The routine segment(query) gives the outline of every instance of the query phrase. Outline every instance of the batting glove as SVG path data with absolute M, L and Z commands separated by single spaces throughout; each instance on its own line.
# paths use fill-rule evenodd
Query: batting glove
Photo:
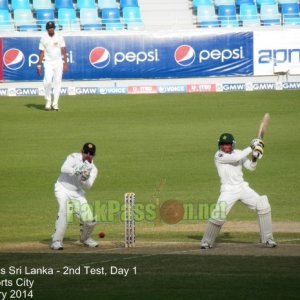
M 262 149 L 264 146 L 264 142 L 260 139 L 256 138 L 252 140 L 250 144 L 250 146 L 252 149 L 253 150 L 254 150 L 256 146 L 260 146 Z
M 252 156 L 257 159 L 261 159 L 263 155 L 264 151 L 262 147 L 258 145 L 258 146 L 255 147 L 252 152 Z

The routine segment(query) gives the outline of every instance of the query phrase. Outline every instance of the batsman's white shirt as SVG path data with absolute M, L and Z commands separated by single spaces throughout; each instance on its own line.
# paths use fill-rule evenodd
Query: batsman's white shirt
M 213 218 L 221 220 L 224 220 L 235 203 L 239 200 L 249 207 L 251 209 L 255 210 L 257 206 L 257 201 L 259 201 L 260 197 L 254 190 L 250 188 L 248 183 L 244 181 L 242 169 L 244 167 L 251 171 L 255 171 L 257 163 L 250 160 L 247 157 L 252 151 L 251 147 L 248 147 L 243 150 L 234 150 L 230 153 L 226 153 L 220 150 L 216 152 L 214 159 L 215 159 L 215 163 L 221 182 L 220 194 L 218 200 L 216 209 L 212 213 Z
M 76 191 L 80 193 L 80 194 L 84 194 L 84 188 L 90 189 L 93 184 L 97 176 L 98 172 L 96 167 L 92 161 L 91 166 L 90 164 L 91 169 L 90 176 L 86 181 L 81 181 L 81 175 L 75 175 L 75 171 L 77 167 L 81 165 L 83 162 L 81 153 L 71 153 L 66 159 L 61 168 L 61 173 L 57 181 L 60 184 L 66 189 L 70 191 Z
M 216 152 L 215 157 L 215 163 L 220 179 L 222 185 L 230 185 L 235 186 L 240 184 L 244 182 L 242 169 L 243 165 L 246 169 L 252 170 L 251 171 L 255 170 L 256 166 L 256 161 L 255 163 L 249 160 L 247 157 L 252 151 L 251 147 L 248 147 L 243 150 L 234 150 L 230 153 L 226 153 L 220 150 Z
M 56 31 L 55 33 L 51 38 L 48 33 L 45 33 L 42 37 L 39 44 L 39 50 L 44 51 L 44 58 L 46 62 L 54 62 L 59 61 L 57 62 L 62 62 L 62 57 L 61 48 L 62 48 L 66 47 L 64 38 L 58 33 Z

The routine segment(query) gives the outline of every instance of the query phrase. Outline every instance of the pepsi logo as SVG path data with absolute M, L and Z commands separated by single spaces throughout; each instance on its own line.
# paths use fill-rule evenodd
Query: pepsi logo
M 175 51 L 174 56 L 176 63 L 180 65 L 185 67 L 191 65 L 194 61 L 196 56 L 195 51 L 191 46 L 187 45 L 180 45 Z
M 6 51 L 3 56 L 3 60 L 4 64 L 8 69 L 13 70 L 17 70 L 21 68 L 24 64 L 25 60 L 25 57 L 21 50 L 15 48 L 11 48 Z
M 108 50 L 102 47 L 97 47 L 93 49 L 92 49 L 89 55 L 89 60 L 92 66 L 99 69 L 104 68 L 110 63 L 110 54 Z

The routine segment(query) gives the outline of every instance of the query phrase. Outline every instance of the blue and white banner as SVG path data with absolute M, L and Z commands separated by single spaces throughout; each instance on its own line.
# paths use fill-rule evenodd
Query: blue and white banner
M 122 35 L 66 36 L 67 53 L 69 62 L 69 72 L 64 75 L 64 79 L 69 80 L 123 79 L 142 78 L 178 78 L 220 76 L 242 76 L 253 75 L 253 32 L 221 33 L 214 31 L 208 32 L 192 32 L 179 35 L 175 33 L 167 34 L 157 33 L 153 34 L 145 33 L 139 33 L 128 35 Z M 42 80 L 36 73 L 36 65 L 38 61 L 38 51 L 39 37 L 24 37 L 2 38 L 3 80 L 18 81 Z
M 283 73 L 296 74 L 300 74 L 300 31 L 296 29 L 291 29 L 287 30 L 261 31 L 254 32 L 253 61 L 254 59 L 254 76 L 264 75 L 285 74 Z

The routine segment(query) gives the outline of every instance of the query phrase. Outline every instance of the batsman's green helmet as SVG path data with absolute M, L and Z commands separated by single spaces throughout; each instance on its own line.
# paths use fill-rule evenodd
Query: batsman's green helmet
M 220 146 L 222 144 L 235 144 L 235 140 L 232 134 L 228 133 L 225 133 L 221 134 L 221 135 L 218 141 L 218 145 Z

